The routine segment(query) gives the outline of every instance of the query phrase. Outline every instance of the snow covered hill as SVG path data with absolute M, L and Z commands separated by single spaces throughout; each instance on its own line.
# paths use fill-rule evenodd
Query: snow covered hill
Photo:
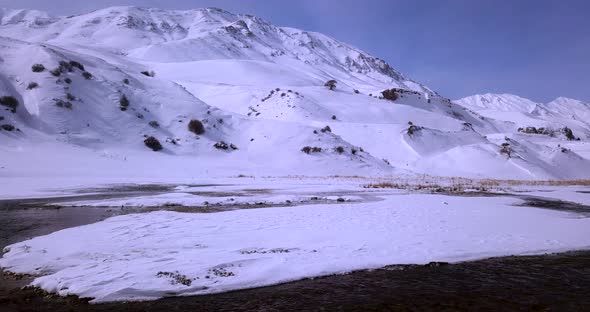
M 548 103 L 536 103 L 531 100 L 508 94 L 486 94 L 470 96 L 454 102 L 481 115 L 486 117 L 509 122 L 524 130 L 529 127 L 543 128 L 557 132 L 567 127 L 573 130 L 575 138 L 586 139 L 590 138 L 590 104 L 577 100 L 560 97 Z
M 590 150 L 585 143 L 590 137 L 590 109 L 587 103 L 561 98 L 551 103 L 541 104 L 510 95 L 476 96 L 453 102 L 425 86 L 406 77 L 381 59 L 322 34 L 273 25 L 255 16 L 234 14 L 215 8 L 175 11 L 130 7 L 112 7 L 76 16 L 54 17 L 40 11 L 0 10 L 0 124 L 0 175 L 7 177 L 76 177 L 100 180 L 113 178 L 186 179 L 205 176 L 250 175 L 382 175 L 419 173 L 435 175 L 527 179 L 570 179 L 590 177 Z M 335 87 L 332 91 L 323 84 L 335 79 Z

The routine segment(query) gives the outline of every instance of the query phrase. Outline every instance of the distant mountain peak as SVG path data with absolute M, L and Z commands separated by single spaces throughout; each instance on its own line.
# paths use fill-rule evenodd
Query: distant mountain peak
M 476 111 L 483 110 L 492 110 L 508 112 L 514 112 L 531 113 L 538 109 L 539 103 L 530 100 L 513 94 L 501 94 L 488 93 L 484 94 L 478 94 L 457 100 L 455 102 L 463 106 Z

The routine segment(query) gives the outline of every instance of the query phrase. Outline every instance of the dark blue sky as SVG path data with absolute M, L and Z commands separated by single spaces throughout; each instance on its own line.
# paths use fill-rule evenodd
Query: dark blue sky
M 337 39 L 351 44 L 385 60 L 401 72 L 453 99 L 477 93 L 512 93 L 538 101 L 547 102 L 560 95 L 590 101 L 590 1 L 565 0 L 559 1 L 458 0 L 454 1 L 334 0 L 248 0 L 98 0 L 86 1 L 64 0 L 0 0 L 0 7 L 41 9 L 56 14 L 72 14 L 115 5 L 133 5 L 174 9 L 184 9 L 215 6 L 237 13 L 248 13 L 257 15 L 277 25 L 295 27 L 324 33 Z

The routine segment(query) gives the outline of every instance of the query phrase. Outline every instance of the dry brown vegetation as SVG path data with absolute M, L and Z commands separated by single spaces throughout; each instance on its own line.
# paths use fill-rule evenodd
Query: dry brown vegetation
M 453 185 L 425 184 L 411 184 L 407 183 L 403 184 L 399 184 L 386 182 L 382 182 L 380 183 L 375 183 L 363 185 L 364 188 L 375 188 L 379 189 L 384 188 L 388 188 L 405 190 L 416 191 L 421 191 L 439 193 L 461 193 L 470 191 L 471 192 L 475 191 L 478 192 L 487 192 L 491 189 L 481 186 L 472 186 L 459 184 Z M 496 191 L 506 190 L 498 187 L 493 189 Z
M 464 178 L 434 178 L 431 180 L 409 179 L 403 182 L 380 181 L 362 185 L 363 188 L 370 188 L 381 189 L 386 188 L 408 190 L 419 191 L 442 192 L 450 192 L 455 193 L 459 192 L 472 191 L 486 192 L 493 191 L 508 191 L 511 187 L 526 186 L 590 186 L 590 180 L 567 180 L 563 181 L 555 180 L 514 180 L 484 179 L 480 180 Z

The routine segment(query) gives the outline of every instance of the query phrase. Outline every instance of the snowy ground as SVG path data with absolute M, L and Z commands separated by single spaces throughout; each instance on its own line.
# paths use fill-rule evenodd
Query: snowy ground
M 541 253 L 590 247 L 590 219 L 568 212 L 516 206 L 524 202 L 516 197 L 455 197 L 425 193 L 439 189 L 458 193 L 469 190 L 524 194 L 589 204 L 588 188 L 545 183 L 539 187 L 535 181 L 585 179 L 590 178 L 590 124 L 590 104 L 562 98 L 543 105 L 510 95 L 482 95 L 453 102 L 399 73 L 382 60 L 321 34 L 271 25 L 260 18 L 212 9 L 169 11 L 128 7 L 115 7 L 70 17 L 48 17 L 44 12 L 0 10 L 0 96 L 14 97 L 0 109 L 0 199 L 52 197 L 51 205 L 103 209 L 127 208 L 142 213 L 114 217 L 99 223 L 68 229 L 9 246 L 0 266 L 14 272 L 39 275 L 33 284 L 58 293 L 94 297 L 94 301 L 154 299 L 165 296 L 199 294 L 272 284 L 303 278 L 402 263 L 423 263 L 431 261 L 461 261 L 500 255 Z M 174 187 L 98 198 L 101 185 L 114 192 L 130 183 L 169 185 Z M 161 141 L 162 149 L 154 153 L 144 142 L 149 135 Z M 452 177 L 517 179 L 531 182 L 477 181 Z M 396 100 L 380 99 L 383 89 L 398 88 Z M 369 183 L 398 185 L 402 190 L 361 187 Z M 189 131 L 188 123 L 200 121 L 205 131 Z M 336 90 L 328 90 L 323 83 L 337 79 Z M 177 211 L 155 211 L 169 206 L 191 208 Z M 523 129 L 534 127 L 552 131 L 524 133 Z M 36 62 L 46 67 L 43 71 L 32 70 Z
M 309 277 L 380 267 L 391 264 L 422 263 L 433 261 L 454 262 L 506 255 L 536 254 L 590 248 L 590 220 L 574 213 L 516 206 L 523 201 L 514 197 L 461 197 L 403 192 L 398 190 L 364 189 L 357 182 L 349 183 L 327 181 L 322 184 L 289 183 L 276 181 L 264 184 L 268 191 L 248 194 L 246 190 L 264 188 L 257 184 L 198 187 L 181 186 L 162 195 L 139 198 L 143 204 L 162 204 L 162 200 L 187 200 L 186 204 L 194 204 L 203 200 L 190 192 L 199 191 L 244 194 L 252 200 L 284 201 L 288 199 L 304 198 L 318 192 L 331 195 L 333 200 L 352 193 L 350 202 L 237 210 L 206 214 L 163 211 L 118 216 L 94 224 L 67 229 L 9 246 L 0 262 L 0 266 L 12 272 L 39 275 L 32 284 L 49 291 L 95 298 L 93 302 L 125 300 L 146 300 L 169 296 L 202 294 L 268 285 Z M 582 187 L 541 187 L 534 195 L 568 199 L 587 204 L 590 196 Z M 128 198 L 116 201 L 110 200 L 85 202 L 92 205 L 133 205 L 138 198 Z M 379 201 L 361 201 L 364 195 L 378 196 Z

